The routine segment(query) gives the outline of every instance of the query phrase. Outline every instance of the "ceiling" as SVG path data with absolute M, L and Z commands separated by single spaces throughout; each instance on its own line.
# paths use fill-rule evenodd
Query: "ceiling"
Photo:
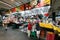
M 58 13 L 60 10 L 60 0 L 51 0 L 51 7 L 49 11 L 49 13 L 51 16 L 53 12 L 55 12 L 57 16 L 58 14 Z
M 3 8 L 10 9 L 17 6 L 27 3 L 33 0 L 0 0 L 0 8 Z
M 50 11 L 52 12 L 56 12 L 60 11 L 60 0 L 51 0 L 51 7 Z

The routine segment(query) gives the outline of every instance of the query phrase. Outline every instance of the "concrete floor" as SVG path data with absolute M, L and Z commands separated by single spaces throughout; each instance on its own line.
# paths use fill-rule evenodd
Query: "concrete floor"
M 3 30 L 0 30 L 0 40 L 31 40 L 31 39 L 27 37 L 27 34 L 22 32 L 19 30 L 8 29 L 7 31 Z

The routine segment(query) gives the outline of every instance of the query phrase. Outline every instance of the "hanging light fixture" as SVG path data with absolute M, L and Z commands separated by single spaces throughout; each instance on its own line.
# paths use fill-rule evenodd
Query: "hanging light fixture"
M 10 0 L 13 1 L 15 0 Z

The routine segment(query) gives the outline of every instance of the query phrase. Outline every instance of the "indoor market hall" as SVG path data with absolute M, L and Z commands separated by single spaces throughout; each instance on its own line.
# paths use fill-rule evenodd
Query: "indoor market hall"
M 60 40 L 60 0 L 0 0 L 0 40 Z

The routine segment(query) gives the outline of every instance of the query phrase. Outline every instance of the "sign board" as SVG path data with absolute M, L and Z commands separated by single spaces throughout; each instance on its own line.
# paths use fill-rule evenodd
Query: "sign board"
M 22 16 L 29 16 L 33 15 L 42 14 L 44 15 L 46 12 L 47 14 L 50 8 L 50 6 L 44 6 L 46 7 L 35 8 L 31 10 L 28 10 L 20 12 Z

